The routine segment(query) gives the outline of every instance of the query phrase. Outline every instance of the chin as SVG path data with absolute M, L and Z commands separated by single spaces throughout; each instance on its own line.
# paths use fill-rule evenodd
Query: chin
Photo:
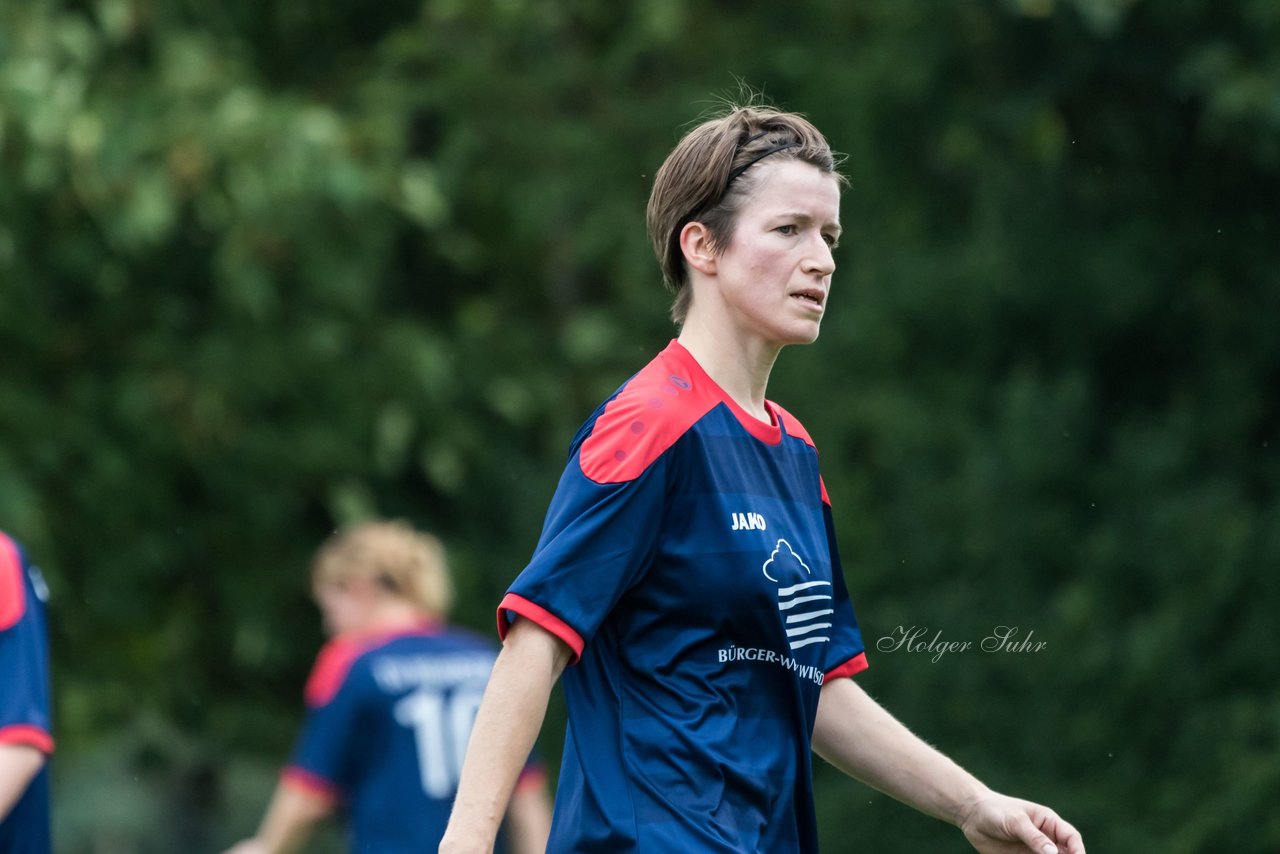
M 789 330 L 789 334 L 780 335 L 780 340 L 783 346 L 790 345 L 802 345 L 814 343 L 819 338 L 819 327 L 816 323 L 811 326 L 803 329 Z

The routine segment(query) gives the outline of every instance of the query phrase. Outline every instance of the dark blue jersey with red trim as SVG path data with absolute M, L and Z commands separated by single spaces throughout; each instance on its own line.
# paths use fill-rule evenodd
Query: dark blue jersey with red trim
M 549 852 L 814 852 L 817 844 L 812 795 L 810 740 L 823 681 L 851 675 L 866 667 L 863 644 L 841 572 L 815 447 L 801 425 L 780 407 L 768 403 L 772 424 L 753 419 L 717 386 L 683 347 L 674 341 L 592 415 L 576 437 L 534 555 L 499 607 L 500 634 L 520 615 L 564 639 L 575 655 L 563 678 L 569 721 Z
M 338 805 L 347 817 L 352 851 L 358 854 L 408 854 L 436 850 L 447 823 L 472 723 L 496 656 L 493 643 L 463 629 L 424 626 L 416 630 L 335 638 L 321 650 L 306 688 L 308 716 L 283 780 L 286 785 L 301 787 Z M 541 770 L 532 764 L 525 773 L 535 779 Z
M 29 563 L 21 547 L 0 531 L 0 686 L 0 743 L 26 745 L 47 754 L 52 753 L 49 659 L 45 607 L 47 591 L 38 570 Z M 0 851 L 15 854 L 48 854 L 51 850 L 49 785 L 47 763 L 32 781 L 8 815 L 0 821 Z

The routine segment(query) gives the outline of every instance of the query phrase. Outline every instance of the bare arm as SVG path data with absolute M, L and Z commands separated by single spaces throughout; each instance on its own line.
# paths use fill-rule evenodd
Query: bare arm
M 506 836 L 509 850 L 514 854 L 544 854 L 548 839 L 552 816 L 551 804 L 546 785 L 540 773 L 537 783 L 518 784 L 507 810 Z
M 296 850 L 305 840 L 316 823 L 328 816 L 333 808 L 331 802 L 325 798 L 297 787 L 282 783 L 277 786 L 271 802 L 256 835 L 229 849 L 225 854 L 285 854 Z
M 439 850 L 441 854 L 490 854 L 516 781 L 541 728 L 552 688 L 570 659 L 571 650 L 556 637 L 524 618 L 513 623 L 495 664 L 473 726 L 454 808 Z
M 44 765 L 46 760 L 45 754 L 34 746 L 23 744 L 0 744 L 0 821 L 4 820 L 21 798 L 32 781 Z
M 1060 854 L 1085 854 L 1080 834 L 1048 808 L 994 793 L 960 766 L 910 732 L 851 679 L 835 679 L 822 688 L 813 738 L 813 749 L 821 757 L 853 777 L 929 815 L 960 827 L 976 850 L 993 854 Z

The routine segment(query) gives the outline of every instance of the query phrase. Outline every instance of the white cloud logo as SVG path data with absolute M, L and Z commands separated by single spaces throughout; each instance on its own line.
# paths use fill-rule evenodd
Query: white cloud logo
M 775 583 L 783 583 L 782 578 L 789 586 L 778 588 L 778 608 L 785 616 L 790 649 L 794 650 L 811 644 L 829 641 L 829 636 L 818 633 L 831 628 L 832 624 L 823 620 L 833 614 L 830 582 L 806 580 L 812 575 L 810 569 L 786 540 L 779 539 L 769 558 L 762 566 L 764 576 Z

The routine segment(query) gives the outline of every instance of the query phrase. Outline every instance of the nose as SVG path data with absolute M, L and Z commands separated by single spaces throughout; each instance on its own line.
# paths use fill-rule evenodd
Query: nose
M 806 257 L 805 266 L 805 271 L 824 277 L 831 275 L 836 267 L 831 246 L 819 235 L 814 242 L 811 250 Z

